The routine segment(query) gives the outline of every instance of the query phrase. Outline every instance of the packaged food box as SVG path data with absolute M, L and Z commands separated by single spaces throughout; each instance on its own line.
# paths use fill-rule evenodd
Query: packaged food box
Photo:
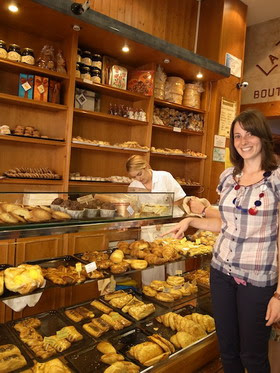
M 19 89 L 18 93 L 19 97 L 22 97 L 26 98 L 31 99 L 33 98 L 34 86 L 34 75 L 24 74 L 21 73 L 19 77 Z
M 109 85 L 113 87 L 121 89 L 126 90 L 127 86 L 127 69 L 121 66 L 117 65 L 113 65 L 111 69 L 110 74 Z
M 37 76 L 35 74 L 34 85 L 34 100 L 37 100 L 47 102 L 48 100 L 48 94 L 49 78 L 45 77 Z
M 153 95 L 154 81 L 154 71 L 152 70 L 135 70 L 129 73 L 128 87 L 128 90 L 131 91 L 139 93 L 144 95 L 151 96 Z

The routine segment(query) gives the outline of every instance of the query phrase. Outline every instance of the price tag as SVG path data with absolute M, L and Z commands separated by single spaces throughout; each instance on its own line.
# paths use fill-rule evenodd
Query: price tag
M 163 291 L 163 293 L 169 293 L 170 292 L 170 288 L 164 288 Z
M 39 85 L 37 88 L 40 94 L 42 94 L 46 91 L 45 90 L 43 85 Z
M 44 341 L 43 339 L 44 344 L 46 344 L 52 346 L 56 345 L 58 343 L 52 338 L 54 337 L 44 337 Z
M 89 273 L 95 271 L 97 269 L 96 262 L 92 262 L 86 265 L 85 266 L 86 272 Z
M 78 262 L 80 263 L 76 263 L 76 267 L 75 265 L 76 268 L 76 271 L 80 273 L 82 270 L 82 263 Z
M 181 132 L 181 128 L 175 127 L 173 127 L 173 131 L 176 132 Z
M 182 270 L 176 270 L 175 273 L 175 275 L 182 275 L 183 271 L 182 273 Z
M 185 282 L 184 285 L 185 290 L 186 289 L 190 286 L 189 282 Z
M 77 201 L 80 203 L 87 203 L 93 200 L 94 200 L 93 196 L 94 195 L 91 194 L 87 195 L 77 198 Z
M 196 241 L 196 244 L 201 244 L 201 240 L 200 239 L 196 239 L 195 243 Z
M 85 78 L 84 77 L 83 82 L 90 84 L 94 84 L 93 83 L 91 80 Z
M 177 290 L 181 289 L 182 286 L 180 285 L 176 286 L 173 286 L 174 291 L 175 290 Z
M 68 337 L 68 334 L 66 330 L 60 330 L 56 332 L 57 337 L 60 339 L 64 339 Z
M 30 84 L 28 82 L 24 82 L 26 83 L 22 84 L 23 89 L 26 91 L 27 91 L 32 88 Z
M 128 213 L 131 215 L 135 214 L 134 213 L 134 209 L 129 205 L 127 208 Z

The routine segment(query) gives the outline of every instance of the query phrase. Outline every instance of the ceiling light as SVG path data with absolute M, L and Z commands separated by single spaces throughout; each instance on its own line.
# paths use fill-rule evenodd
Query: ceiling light
M 122 48 L 122 51 L 126 53 L 130 51 L 129 47 L 126 45 L 125 44 Z
M 170 59 L 166 58 L 162 61 L 166 64 L 170 63 Z
M 196 76 L 196 78 L 200 79 L 203 78 L 203 75 L 200 71 Z
M 18 12 L 19 9 L 18 8 L 16 4 L 15 3 L 11 3 L 8 7 L 9 11 L 10 11 L 14 13 Z

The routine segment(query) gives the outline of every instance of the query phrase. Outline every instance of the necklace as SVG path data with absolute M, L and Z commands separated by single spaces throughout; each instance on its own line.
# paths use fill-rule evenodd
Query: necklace
M 248 213 L 251 215 L 255 215 L 258 213 L 258 209 L 262 204 L 261 199 L 265 196 L 264 192 L 267 188 L 267 187 L 266 183 L 268 178 L 271 174 L 271 171 L 267 171 L 263 173 L 264 181 L 264 183 L 261 187 L 261 193 L 259 193 L 259 199 L 254 202 L 254 207 L 247 209 L 241 207 L 243 206 L 239 205 L 240 197 L 242 196 L 238 196 L 233 199 L 233 203 L 237 209 L 242 211 L 244 213 Z M 242 176 L 242 173 L 238 175 L 236 175 L 236 186 L 235 184 L 234 188 L 237 192 L 241 187 L 239 183 Z

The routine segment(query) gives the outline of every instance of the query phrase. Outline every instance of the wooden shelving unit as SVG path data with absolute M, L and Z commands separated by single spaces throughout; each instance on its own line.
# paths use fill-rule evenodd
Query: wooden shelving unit
M 39 101 L 31 99 L 24 98 L 4 93 L 0 93 L 0 103 L 5 103 L 13 105 L 17 105 L 24 106 L 36 109 L 40 109 L 50 111 L 56 112 L 59 111 L 66 111 L 68 106 L 64 105 L 56 104 L 47 102 Z
M 168 101 L 155 98 L 154 101 L 155 104 L 162 107 L 166 107 L 179 110 L 186 111 L 190 111 L 192 112 L 205 114 L 206 112 L 205 110 L 189 107 L 183 105 L 172 103 Z
M 195 131 L 173 127 L 163 126 L 165 125 L 152 124 L 153 130 L 157 130 L 170 132 L 183 135 L 190 136 L 203 136 L 204 134 L 204 133 L 199 131 Z
M 31 179 L 27 178 L 23 179 L 9 178 L 3 178 L 5 179 L 0 179 L 0 184 L 20 184 L 27 185 L 25 184 L 44 185 L 60 185 L 60 187 L 63 183 L 63 180 L 57 180 L 39 179 Z
M 88 144 L 82 144 L 72 143 L 71 147 L 74 148 L 81 149 L 85 149 L 90 151 L 105 152 L 121 153 L 126 154 L 136 153 L 143 154 L 147 153 L 149 152 L 144 152 L 140 150 L 134 149 L 136 148 L 131 148 L 131 150 L 127 149 L 116 148 L 107 146 L 96 146 Z
M 10 142 L 8 141 L 15 142 L 26 143 L 35 144 L 39 144 L 47 146 L 59 146 L 57 147 L 65 146 L 65 142 L 63 141 L 57 141 L 49 139 L 42 139 L 38 138 L 24 137 L 8 135 L 0 135 L 0 141 L 5 142 Z

